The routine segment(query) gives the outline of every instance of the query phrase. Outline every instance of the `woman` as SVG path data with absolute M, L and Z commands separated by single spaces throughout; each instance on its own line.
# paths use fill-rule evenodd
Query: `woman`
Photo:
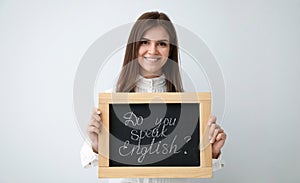
M 138 18 L 132 29 L 129 37 L 122 68 L 116 87 L 116 92 L 184 92 L 182 82 L 179 70 L 178 59 L 178 41 L 175 29 L 172 23 L 166 14 L 157 12 L 146 12 Z M 98 134 L 101 133 L 101 124 L 102 122 L 100 116 L 101 111 L 94 109 L 89 122 L 87 130 L 88 135 L 91 141 L 91 146 L 85 144 L 82 148 L 81 154 L 82 160 L 82 166 L 87 167 L 97 165 L 98 138 Z M 209 136 L 212 147 L 213 166 L 214 170 L 220 168 L 220 162 L 216 159 L 220 157 L 221 151 L 226 139 L 226 135 L 222 128 L 216 124 L 216 117 L 211 117 L 208 122 L 209 126 Z M 125 179 L 121 182 L 140 182 L 152 180 L 150 182 L 176 182 L 176 179 Z

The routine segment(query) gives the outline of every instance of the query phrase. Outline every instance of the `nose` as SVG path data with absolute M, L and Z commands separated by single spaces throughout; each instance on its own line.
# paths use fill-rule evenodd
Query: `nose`
M 155 43 L 151 42 L 148 47 L 148 53 L 151 54 L 157 54 L 157 47 Z

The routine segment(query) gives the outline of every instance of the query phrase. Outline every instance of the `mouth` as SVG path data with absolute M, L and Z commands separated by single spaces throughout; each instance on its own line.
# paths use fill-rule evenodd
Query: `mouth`
M 161 57 L 144 57 L 145 60 L 149 62 L 157 62 L 162 59 L 161 58 Z

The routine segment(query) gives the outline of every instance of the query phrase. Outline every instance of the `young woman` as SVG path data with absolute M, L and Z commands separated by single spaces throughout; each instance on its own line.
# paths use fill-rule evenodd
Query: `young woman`
M 172 23 L 166 14 L 157 12 L 146 12 L 138 18 L 132 29 L 129 37 L 122 68 L 116 87 L 116 92 L 184 92 L 183 88 L 178 63 L 178 41 L 175 29 Z M 88 135 L 91 141 L 91 145 L 84 144 L 81 151 L 81 157 L 83 167 L 88 167 L 97 165 L 98 135 L 101 131 L 101 124 L 102 122 L 100 116 L 101 111 L 94 109 L 91 116 L 87 129 Z M 226 139 L 226 135 L 222 128 L 216 124 L 216 117 L 211 117 L 209 120 L 209 132 L 210 142 L 212 145 L 213 169 L 215 170 L 221 167 L 220 161 L 218 161 L 221 151 Z M 151 182 L 176 182 L 176 179 L 151 179 Z M 138 182 L 149 181 L 148 179 L 124 179 L 123 182 Z

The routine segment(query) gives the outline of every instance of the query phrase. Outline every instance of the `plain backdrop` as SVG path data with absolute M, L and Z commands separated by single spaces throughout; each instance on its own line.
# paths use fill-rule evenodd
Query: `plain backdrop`
M 149 10 L 165 11 L 175 23 L 185 27 L 199 36 L 207 45 L 215 57 L 222 70 L 226 88 L 226 109 L 222 127 L 226 130 L 228 137 L 223 153 L 226 164 L 223 170 L 215 172 L 212 179 L 204 179 L 199 182 L 258 183 L 299 182 L 300 146 L 299 140 L 300 118 L 300 81 L 300 0 L 257 0 L 247 1 L 229 0 L 209 1 L 173 0 L 155 1 L 137 0 L 81 1 L 60 1 L 56 0 L 42 1 L 32 0 L 26 1 L 0 0 L 0 79 L 1 83 L 0 108 L 0 183 L 65 182 L 79 183 L 84 182 L 102 182 L 97 177 L 97 168 L 85 170 L 81 167 L 79 153 L 83 139 L 76 124 L 73 109 L 73 89 L 74 79 L 79 62 L 90 45 L 103 34 L 120 25 L 133 22 L 142 13 Z

